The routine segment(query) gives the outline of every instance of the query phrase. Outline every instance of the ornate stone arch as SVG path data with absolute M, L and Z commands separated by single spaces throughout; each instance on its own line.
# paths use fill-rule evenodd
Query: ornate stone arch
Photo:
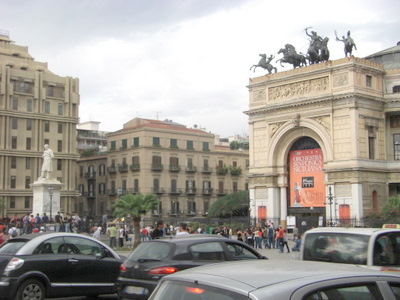
M 273 168 L 286 166 L 287 162 L 288 152 L 295 141 L 302 137 L 308 136 L 314 139 L 320 146 L 323 153 L 325 162 L 333 160 L 333 148 L 330 135 L 329 134 L 324 126 L 318 122 L 312 119 L 301 119 L 297 122 L 289 121 L 283 124 L 275 133 L 271 140 L 268 158 L 268 165 L 273 167 Z M 285 171 L 283 170 L 275 170 L 278 171 Z

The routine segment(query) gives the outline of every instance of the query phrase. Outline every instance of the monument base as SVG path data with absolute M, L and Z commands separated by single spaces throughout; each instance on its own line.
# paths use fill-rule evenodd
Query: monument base
M 35 217 L 38 212 L 41 218 L 45 212 L 51 221 L 60 209 L 60 191 L 63 184 L 55 179 L 50 179 L 40 178 L 36 181 L 30 185 L 33 189 L 33 208 L 32 213 Z

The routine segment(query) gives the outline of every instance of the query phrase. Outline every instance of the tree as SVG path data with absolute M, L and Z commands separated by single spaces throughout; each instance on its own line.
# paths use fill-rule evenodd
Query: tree
M 154 209 L 158 206 L 160 202 L 155 194 L 145 194 L 147 195 L 139 194 L 135 195 L 129 194 L 121 196 L 113 205 L 114 210 L 115 208 L 114 215 L 119 218 L 126 217 L 128 214 L 132 218 L 135 232 L 134 241 L 134 248 L 138 246 L 141 242 L 140 233 L 140 223 L 142 216 L 146 214 L 150 210 Z
M 208 211 L 208 217 L 220 217 L 236 215 L 242 215 L 243 213 L 248 211 L 249 205 L 249 191 L 242 191 L 235 193 L 231 194 L 218 198 L 217 201 L 212 204 Z
M 367 226 L 374 227 L 380 227 L 384 224 L 400 224 L 400 197 L 391 197 L 388 202 L 384 205 L 380 211 L 373 210 L 366 214 L 364 221 Z

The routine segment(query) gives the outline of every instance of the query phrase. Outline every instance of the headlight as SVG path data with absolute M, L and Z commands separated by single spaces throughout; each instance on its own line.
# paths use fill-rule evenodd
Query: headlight
M 6 273 L 7 271 L 11 271 L 19 269 L 23 264 L 24 262 L 25 261 L 19 258 L 13 258 L 7 265 L 5 269 Z

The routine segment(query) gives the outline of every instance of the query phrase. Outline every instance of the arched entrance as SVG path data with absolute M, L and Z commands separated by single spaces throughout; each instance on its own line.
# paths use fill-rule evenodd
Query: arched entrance
M 302 232 L 312 227 L 317 227 L 323 225 L 322 223 L 325 219 L 325 211 L 326 201 L 323 166 L 324 162 L 323 152 L 319 144 L 312 137 L 302 137 L 295 142 L 289 150 L 287 163 L 289 172 L 288 177 L 289 186 L 287 198 L 288 216 L 294 216 L 296 220 L 296 227 Z

